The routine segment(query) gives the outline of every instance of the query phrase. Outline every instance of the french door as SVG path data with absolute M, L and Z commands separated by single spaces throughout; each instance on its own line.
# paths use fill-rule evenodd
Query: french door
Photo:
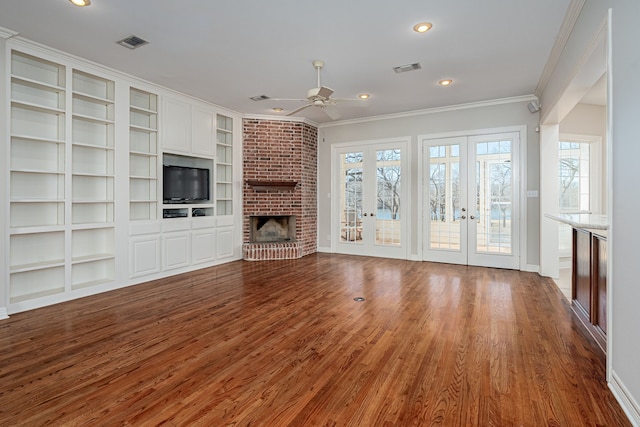
M 333 234 L 337 252 L 350 254 L 398 258 L 407 258 L 406 223 L 407 202 L 406 198 L 407 186 L 407 141 L 390 141 L 390 142 L 335 148 L 334 153 L 335 188 L 333 193 L 339 196 L 333 199 Z
M 518 169 L 519 132 L 499 134 L 431 139 L 423 139 L 423 215 L 423 260 L 431 261 L 515 269 L 519 269 L 519 212 Z

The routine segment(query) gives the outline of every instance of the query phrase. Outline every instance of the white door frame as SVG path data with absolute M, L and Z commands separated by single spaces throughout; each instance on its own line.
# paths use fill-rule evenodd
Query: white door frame
M 402 156 L 402 169 L 403 173 L 402 188 L 402 198 L 401 217 L 402 221 L 401 240 L 401 248 L 392 248 L 396 255 L 385 254 L 383 249 L 381 254 L 370 253 L 366 251 L 353 251 L 357 255 L 380 256 L 388 256 L 401 259 L 409 259 L 411 241 L 407 241 L 410 234 L 412 205 L 410 196 L 412 179 L 411 164 L 409 160 L 411 156 L 411 137 L 398 137 L 373 140 L 355 141 L 333 144 L 331 148 L 331 187 L 332 191 L 331 204 L 331 252 L 336 253 L 338 249 L 338 243 L 339 225 L 341 216 L 339 196 L 341 191 L 340 184 L 338 153 L 351 148 L 357 149 L 362 147 L 371 148 L 393 144 L 400 146 L 403 151 Z
M 519 154 L 517 160 L 518 161 L 519 175 L 514 177 L 515 183 L 519 191 L 518 201 L 519 203 L 520 221 L 518 229 L 519 233 L 519 269 L 523 271 L 537 271 L 534 267 L 527 264 L 527 169 L 526 159 L 527 145 L 527 125 L 514 126 L 451 132 L 418 135 L 418 167 L 417 198 L 419 213 L 417 223 L 418 249 L 418 258 L 424 262 L 424 246 L 428 243 L 424 241 L 424 225 L 422 211 L 422 206 L 424 206 L 424 162 L 423 141 L 427 140 L 448 138 L 455 137 L 469 137 L 504 133 L 519 132 Z

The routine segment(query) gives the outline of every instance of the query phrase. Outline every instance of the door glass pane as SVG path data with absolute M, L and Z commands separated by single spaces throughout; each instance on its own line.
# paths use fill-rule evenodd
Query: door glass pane
M 474 215 L 476 223 L 476 253 L 512 254 L 512 191 L 513 187 L 512 166 L 512 142 L 509 140 L 499 141 L 481 142 L 476 144 L 476 211 Z
M 401 149 L 393 149 L 391 150 L 376 150 L 376 160 L 377 180 L 376 184 L 377 192 L 377 206 L 375 215 L 376 231 L 375 243 L 381 245 L 401 246 L 401 229 L 400 206 L 401 200 L 400 196 L 401 192 Z
M 429 190 L 430 227 L 429 248 L 460 250 L 461 223 L 460 218 L 462 214 L 460 207 L 460 170 L 459 145 L 443 145 L 430 147 L 429 154 Z
M 340 210 L 341 214 L 340 225 L 340 242 L 362 243 L 362 222 L 363 162 L 363 152 L 354 152 L 352 153 L 346 153 L 341 155 L 341 186 L 342 190 Z

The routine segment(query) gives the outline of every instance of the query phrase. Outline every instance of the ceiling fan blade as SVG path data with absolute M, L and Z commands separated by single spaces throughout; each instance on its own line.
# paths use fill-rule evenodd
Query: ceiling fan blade
M 323 107 L 322 109 L 332 120 L 336 120 L 340 118 L 341 117 L 339 113 L 335 110 L 327 107 Z
M 308 104 L 306 105 L 301 107 L 287 114 L 286 115 L 286 116 L 290 116 L 295 114 L 311 106 L 312 106 L 312 104 Z

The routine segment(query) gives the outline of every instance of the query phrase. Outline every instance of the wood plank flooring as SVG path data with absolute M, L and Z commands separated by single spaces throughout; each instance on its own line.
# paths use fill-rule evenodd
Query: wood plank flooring
M 316 253 L 298 260 L 259 262 L 236 262 L 23 313 L 0 322 L 0 425 L 5 426 L 366 426 L 626 426 L 630 425 L 605 383 L 604 358 L 552 281 L 531 273 L 440 264 Z

